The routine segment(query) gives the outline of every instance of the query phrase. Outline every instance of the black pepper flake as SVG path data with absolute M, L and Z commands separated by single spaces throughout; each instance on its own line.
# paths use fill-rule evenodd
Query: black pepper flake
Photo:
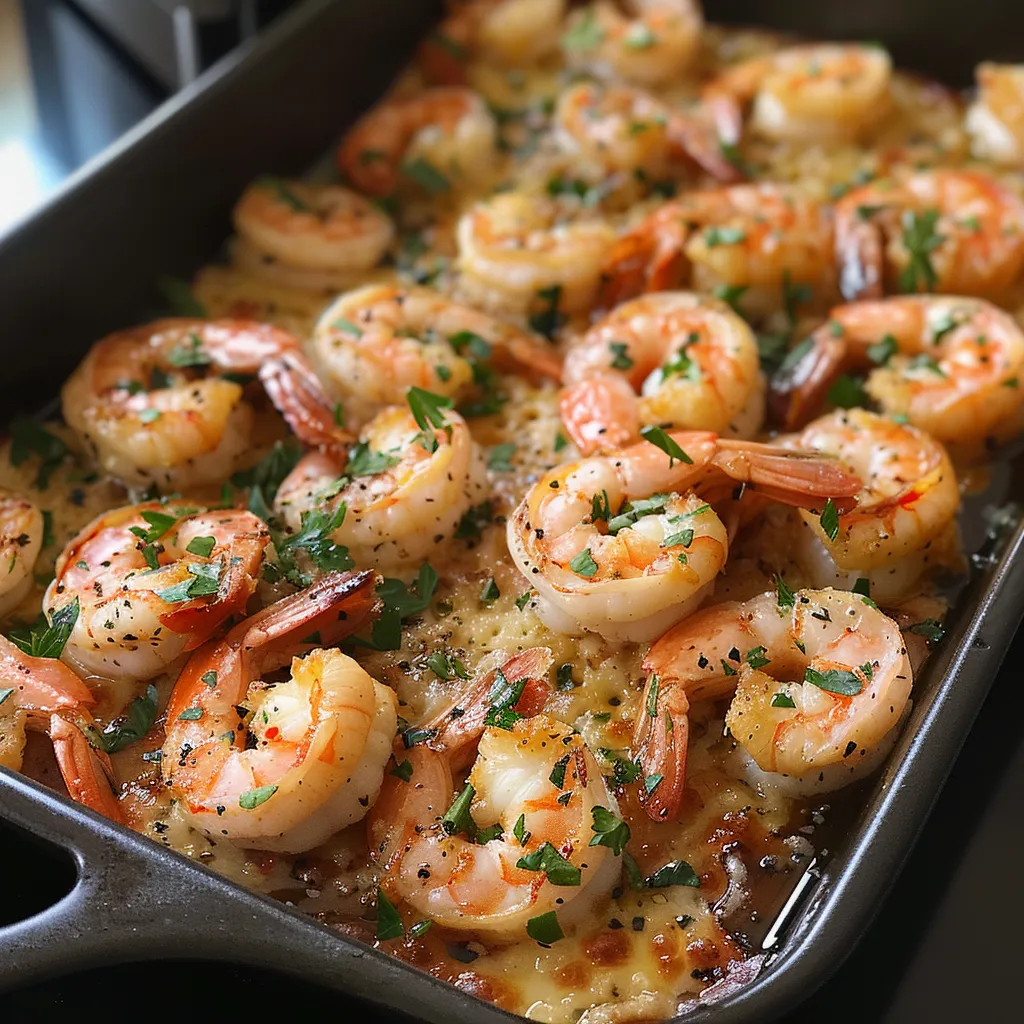
M 616 918 L 611 918 L 608 923 L 608 927 L 613 930 L 618 930 L 624 927 L 622 922 Z
M 632 919 L 632 929 L 637 932 L 643 932 L 645 925 L 645 918 L 642 916 L 634 916 Z

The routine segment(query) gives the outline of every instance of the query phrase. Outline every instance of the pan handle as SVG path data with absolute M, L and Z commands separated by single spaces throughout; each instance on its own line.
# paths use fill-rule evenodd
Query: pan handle
M 78 877 L 70 893 L 42 913 L 0 929 L 0 992 L 52 977 L 98 966 L 154 959 L 193 959 L 234 962 L 286 973 L 332 988 L 385 1012 L 388 1019 L 405 1020 L 413 1007 L 417 1020 L 447 1024 L 464 1017 L 467 997 L 459 990 L 302 916 L 279 903 L 248 892 L 199 865 L 15 773 L 0 768 L 0 819 L 73 855 Z M 474 1021 L 484 1024 L 504 1024 L 519 1019 L 480 1001 L 474 1008 Z

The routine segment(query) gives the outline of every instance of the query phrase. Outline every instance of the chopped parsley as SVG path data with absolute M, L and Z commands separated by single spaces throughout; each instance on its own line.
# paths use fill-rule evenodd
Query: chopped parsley
M 43 658 L 60 658 L 77 621 L 80 613 L 80 603 L 77 595 L 71 602 L 54 612 L 50 624 L 42 614 L 34 625 L 28 628 L 12 629 L 9 638 L 28 656 Z
M 589 842 L 588 846 L 606 846 L 617 856 L 621 854 L 631 835 L 629 825 L 603 806 L 594 806 L 591 811 L 593 819 L 591 829 L 595 834 Z

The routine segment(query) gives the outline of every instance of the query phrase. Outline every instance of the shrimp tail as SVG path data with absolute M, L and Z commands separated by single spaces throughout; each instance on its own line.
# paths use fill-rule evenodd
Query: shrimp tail
M 847 367 L 849 362 L 848 347 L 845 338 L 834 336 L 827 326 L 811 335 L 809 349 L 794 359 L 786 359 L 770 380 L 768 390 L 768 412 L 773 421 L 787 430 L 800 429 L 818 414 L 825 404 L 828 392 L 834 382 Z
M 703 170 L 714 178 L 726 184 L 736 184 L 747 179 L 741 164 L 728 160 L 725 154 L 727 145 L 734 145 L 738 142 L 742 128 L 742 112 L 731 99 L 724 97 L 715 97 L 704 103 L 710 117 L 695 115 L 677 115 L 671 122 L 669 128 L 670 134 L 685 154 Z
M 636 758 L 644 773 L 644 784 L 638 788 L 640 803 L 652 821 L 662 822 L 675 819 L 681 807 L 684 791 L 688 737 L 688 718 L 689 702 L 681 688 L 661 685 L 660 691 L 655 689 L 659 684 L 657 675 L 652 673 L 648 678 L 641 705 L 642 711 L 637 723 L 633 742 Z
M 260 379 L 269 397 L 295 434 L 308 446 L 342 454 L 354 439 L 353 435 L 341 425 L 337 411 L 340 407 L 331 400 L 304 355 L 295 351 L 288 351 L 263 363 L 259 372 Z
M 600 449 L 621 448 L 635 440 L 639 435 L 640 425 L 635 394 L 628 380 L 620 375 L 602 374 L 563 388 L 560 399 L 560 413 L 567 432 L 582 454 L 588 455 Z
M 69 666 L 54 658 L 44 658 L 27 655 L 5 637 L 0 636 L 0 679 L 16 687 L 18 705 L 31 713 L 52 713 L 94 705 L 95 699 L 88 687 Z
M 672 216 L 673 207 L 667 203 L 634 231 L 619 239 L 608 254 L 601 270 L 601 283 L 597 308 L 610 309 L 645 292 L 672 290 L 681 286 L 689 276 L 690 265 L 684 250 L 688 229 L 681 216 Z
M 70 796 L 76 801 L 119 824 L 126 824 L 116 793 L 114 773 L 108 755 L 93 748 L 82 729 L 57 713 L 50 716 L 48 731 L 61 774 Z

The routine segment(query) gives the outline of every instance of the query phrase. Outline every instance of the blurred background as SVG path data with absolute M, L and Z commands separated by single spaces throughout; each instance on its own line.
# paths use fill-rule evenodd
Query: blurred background
M 297 0 L 0 0 L 0 193 L 0 233 L 40 203 L 61 180 L 111 143 L 178 89 L 189 83 L 221 56 L 260 29 Z

